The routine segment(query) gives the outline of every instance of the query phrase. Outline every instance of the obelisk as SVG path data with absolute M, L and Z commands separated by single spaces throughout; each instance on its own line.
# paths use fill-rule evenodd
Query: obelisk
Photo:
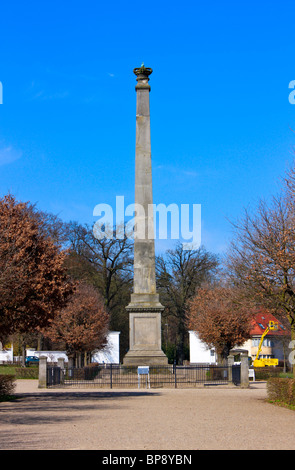
M 136 142 L 135 175 L 135 222 L 134 245 L 134 271 L 133 292 L 130 303 L 126 308 L 129 313 L 129 350 L 123 361 L 123 365 L 168 365 L 168 360 L 161 348 L 161 312 L 165 309 L 159 301 L 159 295 L 156 291 L 155 259 L 154 227 L 152 206 L 153 202 L 152 187 L 150 120 L 149 91 L 150 93 L 149 77 L 153 70 L 143 65 L 139 68 L 135 68 L 134 73 L 137 78 L 136 92 L 137 96 L 136 111 Z

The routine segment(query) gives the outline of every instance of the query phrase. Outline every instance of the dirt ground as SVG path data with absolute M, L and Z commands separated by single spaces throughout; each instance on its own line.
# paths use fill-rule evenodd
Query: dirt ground
M 266 383 L 252 382 L 249 389 L 219 387 L 192 389 L 70 389 L 38 389 L 38 380 L 18 380 L 16 388 L 17 401 L 0 403 L 0 450 L 160 450 L 238 450 L 295 450 L 295 412 L 266 402 Z

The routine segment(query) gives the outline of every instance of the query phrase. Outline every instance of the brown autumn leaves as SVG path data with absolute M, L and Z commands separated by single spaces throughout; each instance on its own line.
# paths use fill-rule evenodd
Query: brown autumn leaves
M 0 200 L 0 340 L 16 332 L 21 333 L 40 331 L 54 341 L 64 341 L 67 351 L 85 352 L 98 348 L 105 344 L 108 325 L 108 317 L 103 300 L 96 290 L 91 286 L 81 282 L 70 280 L 65 267 L 66 250 L 62 249 L 54 239 L 54 230 L 48 230 L 48 220 L 47 215 L 37 211 L 28 203 L 17 202 L 13 196 L 9 195 Z

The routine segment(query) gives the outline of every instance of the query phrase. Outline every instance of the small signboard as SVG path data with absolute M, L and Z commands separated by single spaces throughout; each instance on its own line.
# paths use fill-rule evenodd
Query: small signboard
M 140 384 L 141 376 L 145 376 L 146 378 L 146 389 L 148 383 L 150 389 L 149 369 L 149 366 L 138 366 L 138 388 L 140 388 Z

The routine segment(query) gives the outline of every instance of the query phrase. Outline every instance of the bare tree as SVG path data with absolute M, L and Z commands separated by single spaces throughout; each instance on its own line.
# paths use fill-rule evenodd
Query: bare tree
M 92 229 L 88 225 L 83 226 L 75 222 L 71 222 L 68 228 L 70 251 L 66 263 L 69 274 L 75 279 L 84 280 L 98 289 L 104 299 L 105 305 L 110 315 L 110 329 L 120 331 L 120 349 L 122 357 L 128 349 L 129 337 L 129 321 L 128 314 L 125 307 L 130 301 L 130 294 L 132 290 L 133 270 L 133 242 L 126 234 L 121 238 L 117 238 L 115 233 L 109 233 L 104 238 L 96 238 Z
M 95 237 L 91 228 L 87 226 L 82 226 L 76 223 L 71 223 L 69 231 L 70 243 L 70 252 L 77 260 L 77 256 L 84 264 L 83 273 L 79 272 L 93 282 L 99 290 L 105 300 L 107 308 L 112 308 L 116 306 L 119 300 L 118 293 L 127 286 L 130 286 L 132 279 L 133 265 L 131 255 L 133 245 L 128 237 L 120 238 L 113 237 L 109 238 L 105 237 L 100 239 Z

